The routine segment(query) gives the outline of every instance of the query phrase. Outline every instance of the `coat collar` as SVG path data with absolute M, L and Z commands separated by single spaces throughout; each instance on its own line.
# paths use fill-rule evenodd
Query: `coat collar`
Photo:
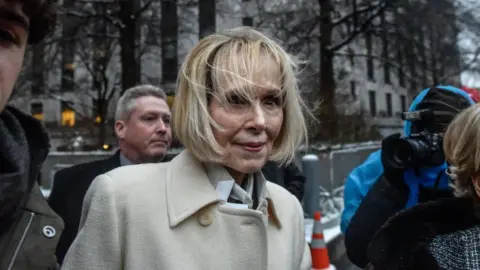
M 167 168 L 166 191 L 167 208 L 170 227 L 175 227 L 194 214 L 203 208 L 221 201 L 220 197 L 211 182 L 207 175 L 204 165 L 195 158 L 188 150 L 184 150 L 172 160 Z M 278 226 L 281 226 L 272 198 L 266 188 L 265 198 L 268 200 L 268 213 Z
M 470 228 L 480 224 L 479 213 L 479 204 L 474 202 L 471 198 L 447 198 L 420 204 L 412 208 L 400 212 L 388 220 L 385 224 L 372 239 L 368 248 L 368 256 L 375 269 L 400 269 L 399 266 L 403 269 L 440 269 L 428 249 L 432 239 L 436 236 Z

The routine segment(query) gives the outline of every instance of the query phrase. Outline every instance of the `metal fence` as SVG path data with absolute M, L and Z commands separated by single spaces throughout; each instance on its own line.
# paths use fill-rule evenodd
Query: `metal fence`
M 54 174 L 59 170 L 63 168 L 82 163 L 85 163 L 108 158 L 112 156 L 116 152 L 102 151 L 95 151 L 85 152 L 81 151 L 75 152 L 50 152 L 42 168 L 40 183 L 44 189 L 51 189 Z M 178 149 L 171 149 L 167 155 L 176 155 L 181 151 Z
M 302 157 L 299 165 L 307 179 L 305 187 L 304 206 L 305 213 L 307 217 L 313 216 L 313 212 L 320 210 L 324 215 L 339 216 L 343 208 L 343 187 L 347 176 L 353 169 L 365 161 L 366 158 L 373 152 L 382 147 L 380 142 L 374 142 L 370 142 L 312 149 L 308 150 L 311 154 Z
M 344 184 L 345 179 L 350 172 L 367 158 L 369 154 L 380 148 L 380 142 L 366 142 L 362 143 L 343 145 L 339 145 L 324 147 L 310 147 L 307 152 L 316 157 L 318 161 L 312 164 L 313 171 L 312 186 L 305 196 L 314 196 L 308 193 L 313 191 L 315 196 L 319 196 L 321 191 L 324 197 L 326 193 L 339 196 L 341 188 Z M 97 151 L 99 152 L 51 152 L 47 158 L 42 170 L 41 181 L 43 187 L 47 189 L 51 188 L 54 173 L 59 169 L 72 165 L 107 158 L 111 156 L 114 152 Z M 298 151 L 296 162 L 302 172 L 305 166 L 301 162 L 306 152 L 304 148 Z M 178 153 L 179 149 L 172 149 L 170 155 L 174 155 Z M 322 186 L 322 190 L 318 189 Z

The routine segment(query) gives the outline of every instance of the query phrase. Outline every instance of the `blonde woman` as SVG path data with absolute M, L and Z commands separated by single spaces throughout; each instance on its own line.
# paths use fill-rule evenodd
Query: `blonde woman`
M 393 270 L 398 269 L 418 269 L 427 270 L 436 269 L 467 270 L 480 269 L 480 126 L 480 105 L 476 104 L 462 112 L 450 124 L 444 136 L 444 150 L 449 167 L 447 172 L 451 179 L 456 198 L 443 199 L 419 205 L 398 214 L 389 220 L 377 234 L 370 244 L 368 251 L 371 263 L 366 269 L 380 270 L 385 269 Z
M 260 171 L 268 160 L 291 162 L 294 158 L 294 151 L 306 136 L 306 127 L 295 76 L 295 64 L 287 53 L 277 44 L 262 34 L 249 28 L 237 28 L 224 33 L 214 34 L 201 40 L 186 58 L 180 70 L 174 107 L 173 128 L 186 149 L 169 163 L 136 165 L 117 169 L 97 177 L 85 197 L 79 233 L 68 252 L 63 265 L 63 269 L 134 269 L 259 270 L 302 270 L 311 268 L 310 251 L 305 241 L 302 207 L 296 198 L 280 186 L 267 182 Z

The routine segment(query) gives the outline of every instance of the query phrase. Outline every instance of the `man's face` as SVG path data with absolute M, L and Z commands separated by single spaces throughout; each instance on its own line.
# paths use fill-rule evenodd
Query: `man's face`
M 23 61 L 25 50 L 28 40 L 28 28 L 29 21 L 22 10 L 22 5 L 16 1 L 10 1 L 0 0 L 0 112 L 3 110 L 10 96 L 21 69 Z
M 129 119 L 125 121 L 117 121 L 116 126 L 116 134 L 123 144 L 124 149 L 121 151 L 128 151 L 129 157 L 132 161 L 137 163 L 152 162 L 157 162 L 162 160 L 166 155 L 172 139 L 171 126 L 171 113 L 166 101 L 157 97 L 151 96 L 136 98 L 135 106 L 130 115 Z

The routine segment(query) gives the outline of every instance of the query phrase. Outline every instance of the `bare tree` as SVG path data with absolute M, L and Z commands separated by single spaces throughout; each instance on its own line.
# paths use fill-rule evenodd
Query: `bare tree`
M 458 33 L 464 28 L 474 29 L 479 27 L 478 21 L 470 16 L 463 16 L 459 18 L 457 13 L 458 7 L 452 0 L 428 1 L 394 0 L 376 0 L 368 1 L 352 0 L 346 1 L 324 0 L 309 0 L 280 6 L 272 1 L 258 1 L 260 21 L 257 26 L 270 29 L 277 38 L 283 41 L 290 51 L 310 60 L 310 65 L 314 65 L 313 72 L 317 77 L 309 75 L 311 100 L 321 100 L 320 107 L 316 114 L 321 121 L 321 127 L 317 129 L 316 135 L 317 139 L 332 141 L 341 138 L 340 119 L 343 115 L 337 105 L 343 101 L 341 90 L 349 87 L 341 87 L 341 73 L 347 63 L 357 61 L 354 59 L 365 59 L 369 73 L 375 69 L 374 62 L 380 62 L 384 70 L 384 79 L 389 83 L 391 73 L 396 69 L 400 85 L 415 92 L 420 84 L 427 87 L 433 84 L 451 82 L 450 78 L 458 78 L 458 74 L 470 65 L 463 60 L 462 55 L 467 55 L 475 60 L 479 46 L 468 52 L 462 52 L 457 45 Z M 359 50 L 351 49 L 359 44 L 363 44 L 363 48 Z M 337 64 L 339 60 L 345 63 L 339 68 Z
M 318 89 L 312 92 L 312 99 L 321 100 L 321 104 L 316 113 L 317 118 L 321 120 L 321 127 L 315 133 L 322 131 L 322 134 L 315 134 L 325 139 L 330 139 L 338 137 L 338 121 L 336 103 L 335 57 L 337 53 L 342 51 L 345 47 L 356 39 L 370 27 L 376 18 L 385 11 L 389 3 L 380 0 L 366 1 L 353 0 L 349 5 L 345 6 L 343 1 L 325 0 L 303 1 L 302 6 L 296 5 L 289 10 L 286 6 L 272 6 L 272 2 L 257 2 L 261 7 L 269 6 L 269 8 L 260 9 L 259 17 L 262 18 L 258 26 L 274 29 L 274 33 L 280 40 L 284 40 L 289 49 L 295 53 L 302 53 L 310 59 L 315 55 L 318 59 L 317 75 Z M 346 11 L 343 15 L 340 11 Z
M 139 21 L 144 15 L 144 13 L 151 12 L 150 7 L 156 2 L 153 0 L 146 1 L 134 0 L 113 0 L 109 1 L 95 0 L 69 0 L 74 2 L 72 5 L 64 6 L 64 12 L 68 18 L 75 18 L 84 20 L 95 19 L 97 21 L 102 20 L 110 26 L 116 29 L 116 34 L 119 42 L 121 63 L 122 91 L 139 83 L 141 78 L 138 44 L 139 36 Z M 97 9 L 99 3 L 107 7 L 101 10 Z

